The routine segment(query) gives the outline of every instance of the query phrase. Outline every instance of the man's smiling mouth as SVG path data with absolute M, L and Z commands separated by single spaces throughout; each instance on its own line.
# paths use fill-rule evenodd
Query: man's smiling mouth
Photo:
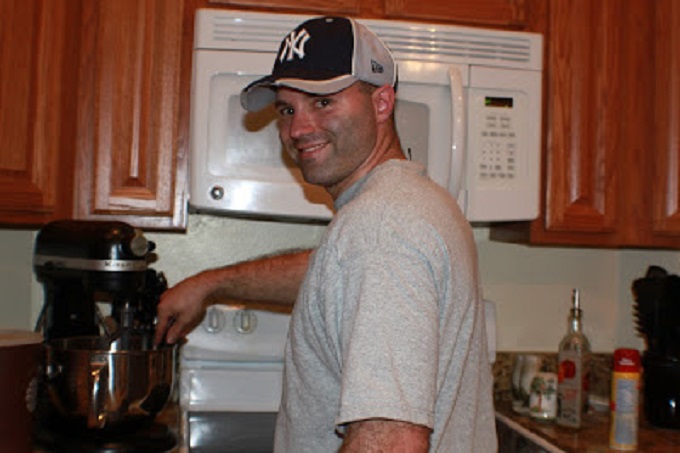
M 300 155 L 304 156 L 316 153 L 327 146 L 326 142 L 322 143 L 320 143 L 312 145 L 308 145 L 302 146 L 297 148 Z

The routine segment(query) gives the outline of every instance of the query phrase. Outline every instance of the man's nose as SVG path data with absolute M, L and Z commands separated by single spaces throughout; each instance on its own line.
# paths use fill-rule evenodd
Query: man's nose
M 293 138 L 298 138 L 306 135 L 313 131 L 314 127 L 313 119 L 309 112 L 302 110 L 297 110 L 293 115 L 290 124 L 290 136 Z

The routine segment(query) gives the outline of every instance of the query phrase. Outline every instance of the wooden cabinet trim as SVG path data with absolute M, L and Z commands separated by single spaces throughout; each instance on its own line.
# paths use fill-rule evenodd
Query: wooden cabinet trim
M 514 28 L 523 28 L 527 23 L 527 0 L 487 0 L 483 1 L 475 0 L 440 1 L 405 0 L 385 0 L 385 17 L 390 18 L 420 20 L 440 20 L 444 18 L 451 21 L 461 23 L 473 23 L 478 25 L 495 26 L 502 26 Z
M 273 10 L 293 12 L 300 11 L 314 11 L 322 13 L 358 15 L 361 10 L 362 1 L 358 0 L 335 0 L 332 2 L 321 0 L 221 0 L 208 0 L 208 3 L 214 5 L 225 5 L 241 7 L 253 7 L 271 9 Z
M 654 192 L 654 232 L 664 235 L 669 234 L 680 236 L 680 71 L 680 5 L 677 1 L 667 0 L 657 0 L 656 5 L 655 50 L 655 64 L 656 82 L 654 86 L 655 92 L 655 139 L 654 146 L 656 153 L 654 179 L 658 188 Z

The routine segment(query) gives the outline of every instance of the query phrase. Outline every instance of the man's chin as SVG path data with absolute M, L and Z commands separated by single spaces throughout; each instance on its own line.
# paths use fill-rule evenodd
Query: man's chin
M 307 171 L 308 172 L 302 171 L 304 181 L 309 184 L 323 187 L 327 187 L 331 184 L 328 180 L 328 178 L 325 178 L 321 175 L 320 175 Z

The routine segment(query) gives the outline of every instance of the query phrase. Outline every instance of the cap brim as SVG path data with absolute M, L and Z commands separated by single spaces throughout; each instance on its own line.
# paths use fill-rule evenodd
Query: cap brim
M 240 96 L 240 101 L 243 108 L 248 111 L 255 112 L 264 109 L 275 100 L 276 87 L 286 87 L 298 90 L 307 93 L 318 95 L 332 94 L 341 91 L 355 83 L 357 80 L 354 76 L 346 74 L 327 80 L 312 80 L 289 78 L 283 78 L 275 80 L 273 76 L 267 76 L 253 82 L 243 89 Z

